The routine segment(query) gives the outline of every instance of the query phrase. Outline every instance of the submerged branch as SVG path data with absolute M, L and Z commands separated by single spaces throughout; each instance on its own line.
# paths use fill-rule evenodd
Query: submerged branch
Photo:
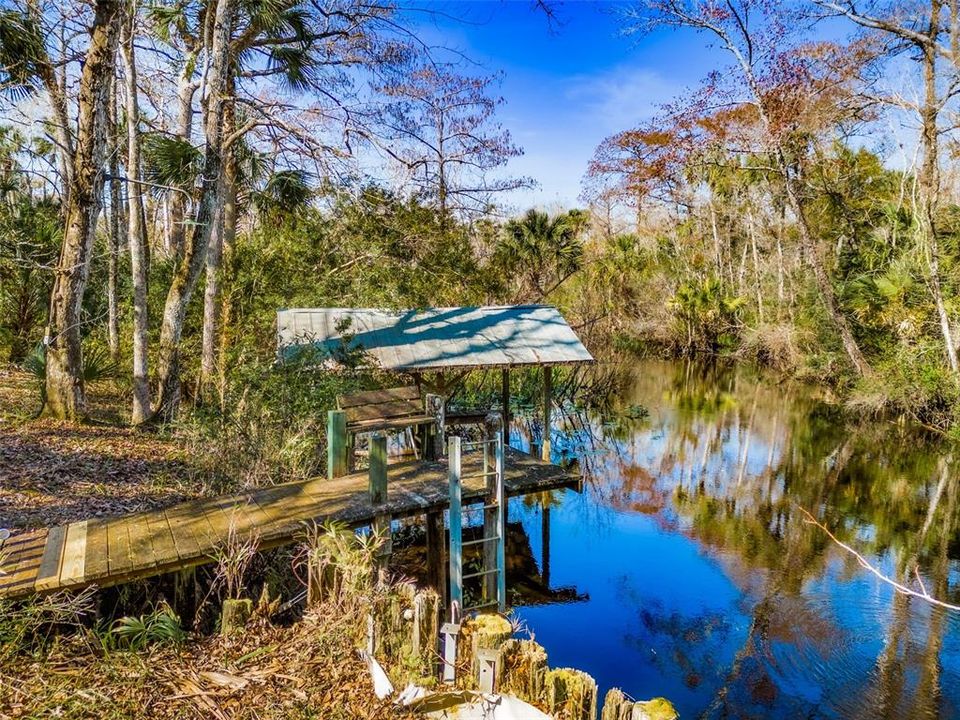
M 918 569 L 916 573 L 920 591 L 915 590 L 891 578 L 884 574 L 861 554 L 852 547 L 839 539 L 823 524 L 816 519 L 811 513 L 802 506 L 798 506 L 799 510 L 804 514 L 805 518 L 804 522 L 815 526 L 822 530 L 834 543 L 854 557 L 861 566 L 883 582 L 893 587 L 895 591 L 901 594 L 921 599 L 933 605 L 960 612 L 960 605 L 952 604 L 931 596 L 920 579 Z

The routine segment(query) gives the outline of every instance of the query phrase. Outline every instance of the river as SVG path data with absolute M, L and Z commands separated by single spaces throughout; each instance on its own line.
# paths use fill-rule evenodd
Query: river
M 516 616 L 548 651 L 551 665 L 581 668 L 597 678 L 602 694 L 615 685 L 639 700 L 662 695 L 673 701 L 683 718 L 960 718 L 960 614 L 895 592 L 803 516 L 806 509 L 886 576 L 960 604 L 960 483 L 944 447 L 914 429 L 879 421 L 849 425 L 807 385 L 783 383 L 750 370 L 643 360 L 633 364 L 609 410 L 562 417 L 552 430 L 554 461 L 577 460 L 586 478 L 584 492 L 563 491 L 511 503 L 511 520 L 522 523 L 541 578 L 555 592 L 517 599 Z M 528 445 L 530 435 L 516 428 L 513 444 Z

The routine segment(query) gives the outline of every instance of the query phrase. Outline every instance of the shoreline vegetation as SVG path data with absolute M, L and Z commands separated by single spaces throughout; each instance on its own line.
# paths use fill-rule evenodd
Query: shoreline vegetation
M 827 389 L 854 418 L 905 420 L 960 440 L 960 184 L 956 174 L 960 20 L 954 3 L 896 2 L 884 16 L 869 2 L 641 2 L 615 15 L 624 36 L 679 30 L 703 41 L 715 72 L 600 143 L 585 173 L 578 207 L 514 209 L 510 200 L 537 180 L 510 173 L 522 150 L 502 122 L 502 75 L 484 73 L 430 23 L 447 12 L 360 0 L 94 0 L 84 3 L 9 1 L 0 10 L 0 450 L 0 524 L 16 529 L 123 512 L 322 474 L 326 415 L 337 395 L 398 382 L 345 352 L 336 371 L 276 361 L 276 310 L 294 307 L 414 308 L 500 304 L 554 304 L 602 365 L 557 373 L 555 397 L 603 411 L 617 398 L 618 368 L 641 352 L 748 363 Z M 0 717 L 34 695 L 80 717 L 115 690 L 135 688 L 114 714 L 173 697 L 201 704 L 211 688 L 163 681 L 179 629 L 159 601 L 170 588 L 136 585 L 106 593 L 74 635 L 75 611 L 40 604 L 1 616 Z M 118 616 L 127 636 L 161 637 L 165 650 L 149 650 L 129 665 L 113 654 Z M 478 406 L 498 396 L 498 374 L 476 372 L 455 387 L 458 399 Z M 259 651 L 207 636 L 193 650 L 231 664 Z M 549 30 L 577 33 L 576 23 L 555 26 L 561 5 L 539 0 L 528 8 Z M 301 647 L 298 628 L 263 626 L 262 646 Z M 520 403 L 540 392 L 536 372 L 516 372 L 514 393 Z M 353 655 L 329 677 L 348 688 L 361 670 Z M 285 697 L 310 717 L 313 689 L 284 689 Z M 357 627 L 332 632 L 326 661 L 342 652 Z M 351 708 L 352 695 L 330 717 L 378 716 L 380 707 Z M 291 556 L 273 557 L 288 570 Z

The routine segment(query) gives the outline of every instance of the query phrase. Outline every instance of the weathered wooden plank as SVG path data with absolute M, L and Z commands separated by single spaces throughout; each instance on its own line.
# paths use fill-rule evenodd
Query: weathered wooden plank
M 124 572 L 129 572 L 136 559 L 131 548 L 129 536 L 128 524 L 120 520 L 107 523 L 108 547 L 108 563 L 111 576 L 121 576 Z
M 149 526 L 142 515 L 127 519 L 125 523 L 128 534 L 130 558 L 127 573 L 157 566 L 151 531 Z
M 420 390 L 414 385 L 401 387 L 359 392 L 337 396 L 337 405 L 341 410 L 363 405 L 373 405 L 401 400 L 420 400 Z
M 84 581 L 88 520 L 72 523 L 68 526 L 60 574 L 60 587 L 77 584 Z
M 424 415 L 423 405 L 418 401 L 394 401 L 370 405 L 363 405 L 355 406 L 344 409 L 349 425 L 360 421 L 376 419 L 388 419 Z
M 85 526 L 82 562 L 75 551 L 80 547 L 80 524 L 51 529 L 49 536 L 19 534 L 7 542 L 16 551 L 17 585 L 11 588 L 9 578 L 0 577 L 0 595 L 15 596 L 37 589 L 47 591 L 60 587 L 61 576 L 75 587 L 94 580 L 103 586 L 196 564 L 213 555 L 217 545 L 226 540 L 232 522 L 242 537 L 258 531 L 266 547 L 294 541 L 306 521 L 333 519 L 355 526 L 371 523 L 377 515 L 388 513 L 395 518 L 442 510 L 449 505 L 448 463 L 411 461 L 388 466 L 388 502 L 377 508 L 370 501 L 368 472 L 353 473 L 330 481 L 320 478 L 308 482 L 283 484 L 237 495 L 188 502 L 159 513 L 143 513 L 118 519 L 89 521 Z M 535 492 L 576 483 L 576 478 L 561 469 L 524 454 L 506 449 L 506 488 L 508 494 Z M 479 502 L 485 495 L 480 452 L 465 452 L 461 469 L 462 503 Z M 106 540 L 107 572 L 102 570 L 103 536 Z
M 48 533 L 43 554 L 38 571 L 34 587 L 37 592 L 56 588 L 59 584 L 59 576 L 66 536 L 67 526 L 54 526 Z
M 410 427 L 415 427 L 432 424 L 436 422 L 436 418 L 429 415 L 420 414 L 416 415 L 407 415 L 402 417 L 390 418 L 375 418 L 367 420 L 362 420 L 349 423 L 348 430 L 353 433 L 360 433 L 371 432 L 376 430 L 399 429 Z
M 44 528 L 38 531 L 30 531 L 13 536 L 4 543 L 3 550 L 6 554 L 6 559 L 4 565 L 4 575 L 0 576 L 0 592 L 6 593 L 23 592 L 33 591 L 40 563 L 42 559 L 47 532 Z
M 109 574 L 109 551 L 107 522 L 99 520 L 89 522 L 87 529 L 87 535 L 85 565 L 84 575 L 86 580 L 98 579 Z
M 148 525 L 155 559 L 157 566 L 164 566 L 179 560 L 177 549 L 167 518 L 163 512 L 157 513 L 148 513 L 143 516 L 144 521 Z
M 194 528 L 197 524 L 195 516 L 179 513 L 174 510 L 165 511 L 165 517 L 176 547 L 176 551 L 179 558 L 184 560 L 197 557 L 203 554 L 202 548 L 206 543 L 206 535 L 202 535 L 198 538 L 199 529 Z

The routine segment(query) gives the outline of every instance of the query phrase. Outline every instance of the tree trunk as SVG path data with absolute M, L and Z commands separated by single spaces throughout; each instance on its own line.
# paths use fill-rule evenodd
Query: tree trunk
M 224 248 L 232 246 L 236 231 L 237 213 L 237 167 L 232 149 L 227 148 L 225 152 L 222 218 L 211 239 L 207 254 L 202 335 L 202 345 L 200 379 L 201 393 L 209 391 L 216 375 L 216 345 L 218 318 L 220 307 L 220 286 L 222 279 L 222 261 Z M 224 131 L 227 135 L 233 131 L 235 124 L 232 104 L 225 108 Z M 230 82 L 229 94 L 233 94 L 233 86 Z
M 110 208 L 107 299 L 108 303 L 108 343 L 111 359 L 116 363 L 119 359 L 119 328 L 117 291 L 118 271 L 118 259 L 123 231 L 121 225 L 123 218 L 121 203 L 121 185 L 119 177 L 119 162 L 120 144 L 118 134 L 119 129 L 117 99 L 117 84 L 115 77 L 111 79 L 109 132 L 110 136 Z
M 917 216 L 917 229 L 928 267 L 928 279 L 939 322 L 947 357 L 951 370 L 955 373 L 959 371 L 957 352 L 954 344 L 949 316 L 943 298 L 939 265 L 940 255 L 936 223 L 936 215 L 939 202 L 940 181 L 939 164 L 939 132 L 938 128 L 939 102 L 936 85 L 936 48 L 930 45 L 922 48 L 923 58 L 924 101 L 920 111 L 921 127 L 922 165 L 918 174 L 919 188 L 919 206 Z
M 128 233 L 133 293 L 133 354 L 132 383 L 133 399 L 131 420 L 134 425 L 140 424 L 150 418 L 150 395 L 148 371 L 148 311 L 147 302 L 148 284 L 147 255 L 148 251 L 143 202 L 143 186 L 141 182 L 141 147 L 140 143 L 137 74 L 134 49 L 136 8 L 132 4 L 129 21 L 122 39 L 122 53 L 125 82 L 125 105 L 127 125 L 127 167 Z
M 62 200 L 65 210 L 69 204 L 69 197 L 74 178 L 75 150 L 66 98 L 57 78 L 53 67 L 47 63 L 41 63 L 39 70 L 40 76 L 49 97 L 53 118 L 54 131 L 63 182 L 64 191 Z
M 753 264 L 754 265 L 755 285 L 758 313 L 758 318 L 761 325 L 764 321 L 764 315 L 761 271 L 756 240 L 756 227 L 752 208 L 748 210 L 748 222 Z
M 863 377 L 872 374 L 872 369 L 860 350 L 845 316 L 840 312 L 832 283 L 827 271 L 820 247 L 810 228 L 800 197 L 796 179 L 790 173 L 782 149 L 777 147 L 777 156 L 784 179 L 788 202 L 796 218 L 802 246 L 811 267 L 826 310 L 831 321 L 838 332 L 847 355 L 858 374 Z
M 90 38 L 79 87 L 76 145 L 73 161 L 73 178 L 67 197 L 63 242 L 51 297 L 49 323 L 46 340 L 46 408 L 49 413 L 60 419 L 79 419 L 86 415 L 86 407 L 82 371 L 81 335 L 81 308 L 89 273 L 93 244 L 102 195 L 107 106 L 109 78 L 113 75 L 122 7 L 118 0 L 97 0 Z
M 193 122 L 193 98 L 198 85 L 191 78 L 196 59 L 196 52 L 190 52 L 185 59 L 184 65 L 178 78 L 177 98 L 179 107 L 177 129 L 178 136 L 187 142 L 191 142 Z M 165 235 L 167 253 L 172 257 L 179 258 L 183 253 L 185 238 L 185 226 L 184 222 L 188 197 L 184 193 L 172 192 L 169 197 L 169 207 L 167 231 Z
M 158 363 L 158 393 L 157 416 L 166 421 L 174 418 L 179 404 L 181 390 L 180 373 L 180 344 L 187 307 L 204 265 L 207 248 L 216 225 L 223 185 L 222 171 L 223 119 L 228 83 L 227 78 L 229 45 L 235 0 L 218 0 L 216 7 L 207 78 L 207 96 L 205 104 L 204 130 L 206 143 L 200 195 L 192 230 L 186 238 L 183 254 L 176 265 L 164 309 L 160 340 Z

